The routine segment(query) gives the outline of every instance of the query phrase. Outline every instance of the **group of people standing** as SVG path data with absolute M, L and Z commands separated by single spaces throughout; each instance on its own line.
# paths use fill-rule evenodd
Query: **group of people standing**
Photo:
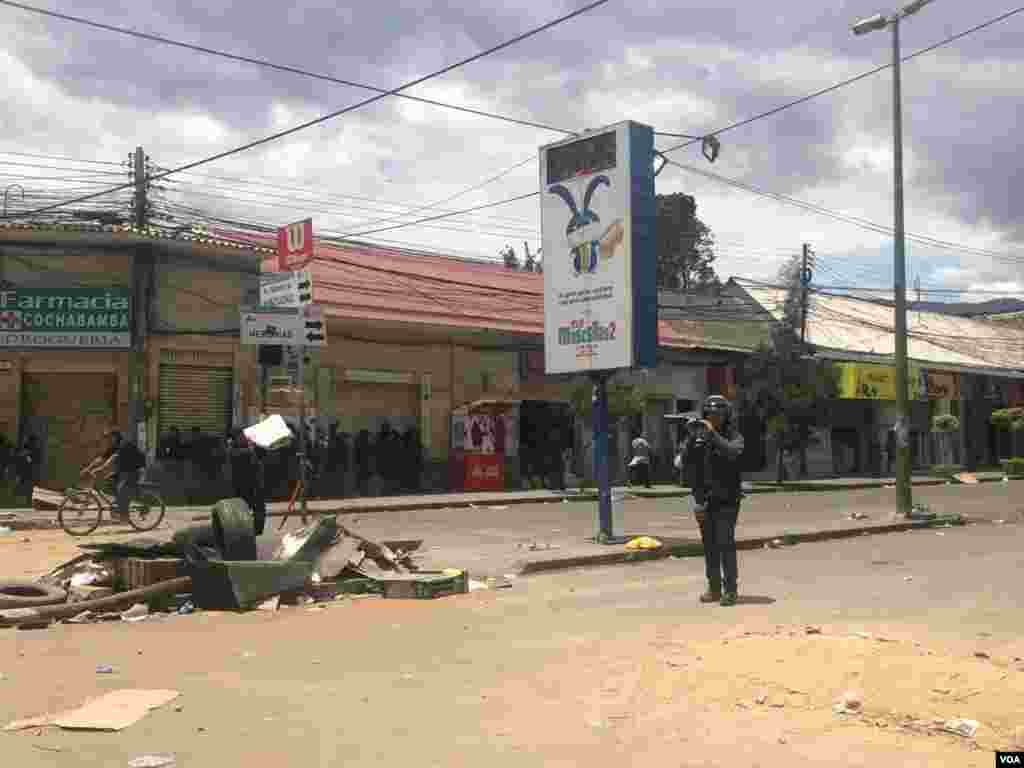
M 0 477 L 13 481 L 15 499 L 27 500 L 30 505 L 35 483 L 38 481 L 42 455 L 40 443 L 36 435 L 30 433 L 19 446 L 0 434 Z

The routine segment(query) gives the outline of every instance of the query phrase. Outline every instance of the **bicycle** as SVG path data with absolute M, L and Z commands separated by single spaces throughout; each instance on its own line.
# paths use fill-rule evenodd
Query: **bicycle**
M 66 489 L 58 511 L 58 521 L 62 529 L 71 536 L 88 536 L 100 526 L 104 510 L 113 513 L 117 507 L 116 497 L 111 478 L 104 479 L 102 488 L 98 487 L 97 478 L 93 474 L 91 483 Z M 130 501 L 127 522 L 137 531 L 143 532 L 153 530 L 163 521 L 166 511 L 166 506 L 153 483 L 140 482 L 134 498 Z

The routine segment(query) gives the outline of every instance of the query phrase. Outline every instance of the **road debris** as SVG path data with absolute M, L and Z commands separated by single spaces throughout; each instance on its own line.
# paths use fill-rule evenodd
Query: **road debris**
M 856 691 L 846 691 L 834 705 L 833 710 L 836 714 L 859 714 L 862 710 L 863 701 L 861 692 Z
M 149 607 L 143 603 L 137 603 L 119 615 L 123 621 L 130 622 L 137 622 L 149 618 L 150 614 Z
M 868 515 L 864 512 L 859 510 L 853 510 L 849 515 L 849 519 L 856 520 L 867 519 Z
M 942 730 L 959 735 L 965 738 L 973 738 L 975 735 L 979 726 L 978 722 L 973 720 L 961 718 L 955 718 L 944 722 L 942 726 Z
M 818 635 L 822 634 L 822 630 L 820 626 L 809 625 L 805 627 L 805 635 Z
M 646 536 L 641 536 L 633 539 L 625 544 L 625 549 L 629 551 L 651 550 L 659 548 L 663 546 L 661 541 L 652 537 Z
M 83 730 L 120 731 L 139 721 L 149 712 L 166 704 L 180 696 L 177 691 L 167 690 L 120 689 L 86 701 L 82 706 L 72 710 L 15 721 L 5 726 L 4 731 L 15 731 L 56 725 L 63 730 Z
M 170 768 L 176 764 L 176 758 L 172 755 L 145 755 L 130 760 L 128 764 L 128 768 Z

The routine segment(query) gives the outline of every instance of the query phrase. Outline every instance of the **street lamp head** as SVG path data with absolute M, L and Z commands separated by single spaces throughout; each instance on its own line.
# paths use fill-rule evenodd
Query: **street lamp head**
M 908 16 L 917 12 L 933 0 L 914 0 L 906 5 L 901 11 L 901 16 Z
M 862 35 L 885 28 L 888 24 L 888 19 L 882 14 L 876 14 L 876 15 L 863 19 L 852 26 L 853 33 L 858 36 Z

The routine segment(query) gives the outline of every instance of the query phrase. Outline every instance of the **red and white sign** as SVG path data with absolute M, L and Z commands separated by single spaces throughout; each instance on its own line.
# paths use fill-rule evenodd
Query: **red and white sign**
M 465 458 L 465 491 L 504 491 L 504 477 L 502 457 L 495 454 L 482 454 L 466 453 Z
M 313 232 L 312 219 L 307 219 L 302 221 L 290 224 L 278 229 L 278 268 L 282 271 L 288 271 L 297 269 L 305 265 L 313 259 Z

